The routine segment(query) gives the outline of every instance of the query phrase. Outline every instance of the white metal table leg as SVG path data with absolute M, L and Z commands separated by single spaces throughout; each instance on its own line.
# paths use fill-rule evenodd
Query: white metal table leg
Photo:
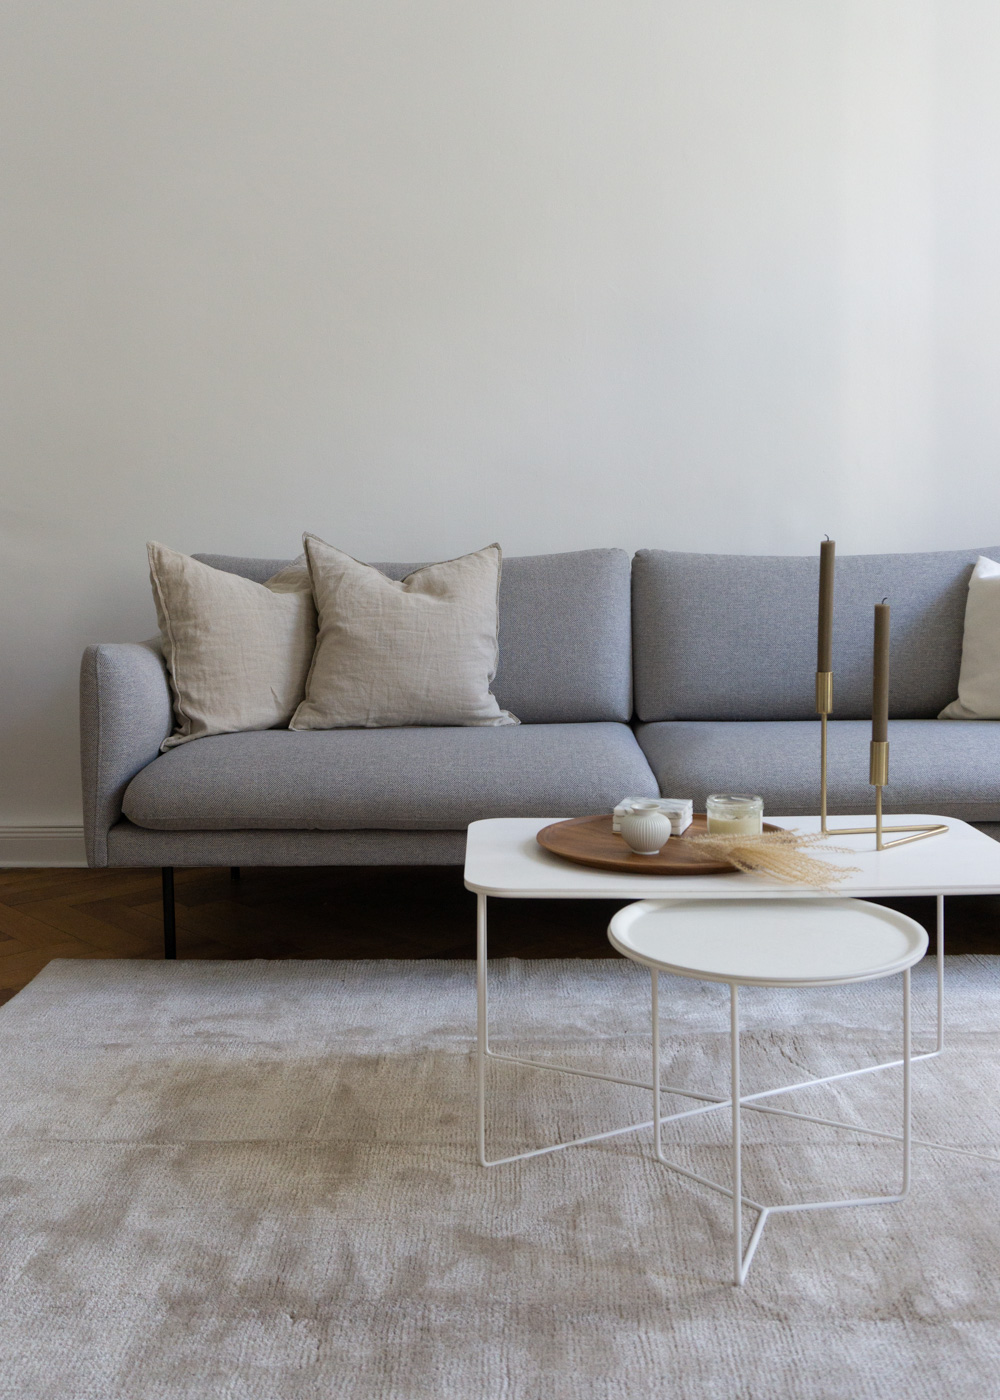
M 911 1156 L 911 1066 L 912 1062 L 911 1043 L 911 992 L 910 969 L 906 968 L 903 973 L 903 1175 L 901 1198 L 909 1194 L 910 1184 Z M 939 969 L 943 963 L 939 951 Z
M 937 984 L 937 1019 L 936 1052 L 940 1053 L 944 1047 L 944 943 L 945 935 L 944 896 L 940 894 L 936 896 L 936 962 Z
M 659 1024 L 659 970 L 654 967 L 651 971 L 651 999 L 653 1104 L 654 1152 L 658 1158 L 661 1154 L 661 1102 Z
M 661 1164 L 683 1176 L 732 1199 L 734 1286 L 741 1286 L 745 1281 L 765 1225 L 772 1215 L 873 1205 L 899 1203 L 909 1194 L 911 1181 L 911 1070 L 913 1058 L 911 1051 L 911 992 L 910 971 L 907 967 L 903 972 L 903 1056 L 900 1062 L 903 1069 L 903 1120 L 901 1134 L 878 1134 L 902 1143 L 902 1181 L 900 1191 L 896 1194 L 829 1201 L 813 1201 L 779 1205 L 764 1205 L 742 1194 L 741 1107 L 756 1107 L 741 1096 L 740 1035 L 738 984 L 730 983 L 731 1089 L 729 1104 L 731 1111 L 731 1186 L 727 1187 L 673 1163 L 657 1147 L 656 1158 Z M 757 1210 L 758 1216 L 745 1249 L 742 1244 L 742 1210 L 744 1206 Z M 795 1113 L 781 1115 L 867 1133 L 871 1129 Z M 657 1110 L 654 1106 L 654 1123 L 658 1127 Z M 654 1042 L 658 1041 L 658 1026 L 654 1031 Z
M 487 895 L 480 893 L 477 897 L 477 1140 L 479 1161 L 482 1166 L 488 1165 L 486 1157 L 485 1127 L 486 1057 L 488 1050 L 488 1020 L 486 967 L 487 951 Z
M 491 1050 L 489 1044 L 487 896 L 479 892 L 477 900 L 477 1148 L 480 1165 L 484 1167 L 500 1166 L 564 1150 L 569 1147 L 594 1143 L 652 1127 L 652 1118 L 600 1133 L 591 1134 L 495 1159 L 488 1159 L 486 1153 L 486 1082 L 487 1060 L 494 1059 L 525 1066 L 648 1090 L 652 1087 L 645 1081 L 587 1071 L 568 1066 L 549 1064 L 519 1056 L 501 1054 Z M 699 1107 L 671 1116 L 675 1118 L 715 1111 L 721 1105 L 715 1096 L 689 1093 L 685 1096 L 699 1100 Z
M 731 1133 L 734 1272 L 734 1285 L 739 1286 L 744 1282 L 742 1239 L 742 1204 L 741 1141 L 739 997 L 738 984 L 730 983 L 731 1085 L 730 1097 L 732 1126 Z

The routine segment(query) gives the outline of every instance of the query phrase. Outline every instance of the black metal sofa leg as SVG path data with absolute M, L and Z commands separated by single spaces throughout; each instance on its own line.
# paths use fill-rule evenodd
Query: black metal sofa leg
M 172 867 L 163 867 L 161 872 L 162 876 L 162 899 L 163 915 L 164 959 L 176 959 L 176 938 L 175 915 L 174 886 L 174 871 Z

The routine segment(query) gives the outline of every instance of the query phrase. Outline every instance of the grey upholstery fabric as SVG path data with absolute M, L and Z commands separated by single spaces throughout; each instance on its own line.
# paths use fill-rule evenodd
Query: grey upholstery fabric
M 815 719 L 809 722 L 665 722 L 638 726 L 637 736 L 665 796 L 693 797 L 698 811 L 709 792 L 725 791 L 761 793 L 767 813 L 797 815 L 819 811 L 819 724 Z M 936 720 L 902 720 L 890 722 L 890 784 L 883 792 L 886 811 L 938 813 L 972 821 L 1000 821 L 1000 721 L 940 722 Z M 873 812 L 874 793 L 868 782 L 870 722 L 833 720 L 829 727 L 829 810 L 840 813 Z
M 167 752 L 135 776 L 124 795 L 123 812 L 133 824 L 156 830 L 339 829 L 344 828 L 454 830 L 483 817 L 584 814 L 610 810 L 625 795 L 657 795 L 656 782 L 630 728 L 615 723 L 542 726 L 313 731 L 305 733 L 277 730 L 209 737 Z
M 115 867 L 188 866 L 460 865 L 465 861 L 466 831 L 391 831 L 369 830 L 337 831 L 150 831 L 121 819 L 107 835 L 108 864 Z
M 818 579 L 818 558 L 706 555 L 643 550 L 633 560 L 633 635 L 636 714 L 642 720 L 756 720 L 805 719 L 814 716 Z M 968 580 L 978 554 L 1000 559 L 1000 548 L 967 551 L 841 557 L 837 560 L 834 639 L 834 711 L 838 720 L 870 716 L 873 605 L 887 595 L 892 607 L 892 638 L 890 712 L 894 718 L 931 718 L 956 697 Z
M 625 550 L 598 549 L 560 554 L 504 558 L 500 590 L 499 667 L 491 689 L 501 708 L 509 710 L 525 724 L 628 720 L 631 714 L 630 560 Z M 263 583 L 289 561 L 199 554 L 193 557 L 210 565 Z M 379 564 L 375 566 L 394 579 L 401 579 L 421 564 Z
M 161 744 L 173 727 L 171 694 L 162 655 L 152 643 L 99 644 L 87 648 L 82 659 L 80 689 L 81 713 L 81 749 L 84 827 L 88 864 L 99 867 L 108 864 L 106 832 L 120 818 L 123 793 L 134 776 L 157 756 Z
M 255 582 L 262 584 L 285 568 L 293 561 L 289 559 L 272 559 L 238 556 L 218 555 L 207 553 L 194 553 L 193 558 L 212 567 L 247 578 Z

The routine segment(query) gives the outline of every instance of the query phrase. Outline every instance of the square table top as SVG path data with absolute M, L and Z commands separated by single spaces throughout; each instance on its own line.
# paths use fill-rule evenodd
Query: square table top
M 873 825 L 871 815 L 830 817 L 830 846 L 844 848 L 846 853 L 817 846 L 810 853 L 836 864 L 858 867 L 861 871 L 827 889 L 787 884 L 765 876 L 734 871 L 702 876 L 645 876 L 605 871 L 571 863 L 542 849 L 535 838 L 538 831 L 561 818 L 497 818 L 472 822 L 468 829 L 464 885 L 475 893 L 504 898 L 714 899 L 801 898 L 810 896 L 872 897 L 1000 893 L 1000 843 L 959 819 L 939 816 L 894 814 L 885 818 L 886 824 L 945 824 L 948 832 L 877 853 L 874 835 L 837 837 L 836 827 Z M 819 816 L 780 817 L 767 814 L 768 822 L 810 833 L 820 830 Z

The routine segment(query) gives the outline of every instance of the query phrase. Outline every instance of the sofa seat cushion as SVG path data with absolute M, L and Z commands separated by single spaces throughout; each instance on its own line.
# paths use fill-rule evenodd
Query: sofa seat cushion
M 696 810 L 703 810 L 707 794 L 722 791 L 758 793 L 764 797 L 765 814 L 785 815 L 816 814 L 819 808 L 820 725 L 815 720 L 758 722 L 660 722 L 638 726 L 637 737 L 665 796 L 693 796 Z M 969 821 L 1000 820 L 1000 720 L 950 724 L 934 720 L 890 721 L 890 781 L 883 794 L 885 811 L 949 815 Z M 833 720 L 829 726 L 829 811 L 842 814 L 874 812 L 874 791 L 868 782 L 870 721 Z
M 629 727 L 615 722 L 508 727 L 423 728 L 297 732 L 282 730 L 210 736 L 163 754 L 134 777 L 124 795 L 123 812 L 131 823 L 152 830 L 349 829 L 455 830 L 479 818 L 513 816 L 569 816 L 608 811 L 625 795 L 657 795 L 656 781 Z

